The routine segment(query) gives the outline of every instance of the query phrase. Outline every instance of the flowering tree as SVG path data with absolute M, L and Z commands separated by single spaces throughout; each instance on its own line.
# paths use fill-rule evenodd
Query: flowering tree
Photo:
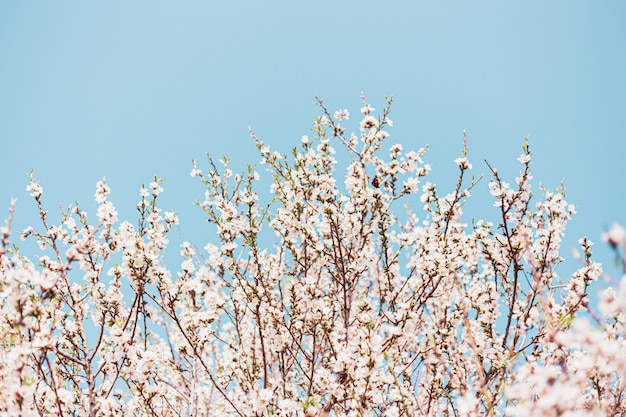
M 493 221 L 463 219 L 462 205 L 478 181 L 471 177 L 466 142 L 458 160 L 459 180 L 448 194 L 426 180 L 430 167 L 422 161 L 426 148 L 405 153 L 399 144 L 384 154 L 391 100 L 379 117 L 364 98 L 359 133 L 346 134 L 347 109 L 331 115 L 320 100 L 322 115 L 314 121 L 315 138 L 305 137 L 289 156 L 273 152 L 252 132 L 253 139 L 272 178 L 271 201 L 264 204 L 258 193 L 259 174 L 251 166 L 245 174 L 235 176 L 224 161 L 210 159 L 204 171 L 195 162 L 191 175 L 200 179 L 207 189 L 198 203 L 216 229 L 216 239 L 200 250 L 186 241 L 181 244 L 182 263 L 175 270 L 166 266 L 167 234 L 178 221 L 174 212 L 164 212 L 157 206 L 161 179 L 141 188 L 138 225 L 119 220 L 104 179 L 96 186 L 97 221 L 93 224 L 78 205 L 63 211 L 60 224 L 50 225 L 43 203 L 43 189 L 32 175 L 28 189 L 39 208 L 42 226 L 25 230 L 21 237 L 37 240 L 43 253 L 32 263 L 9 241 L 12 210 L 1 232 L 0 265 L 0 411 L 11 415 L 306 416 L 528 416 L 623 415 L 626 411 L 623 389 L 626 372 L 626 281 L 601 295 L 600 316 L 588 307 L 588 285 L 603 273 L 591 259 L 591 241 L 582 238 L 581 268 L 566 279 L 557 274 L 561 238 L 574 207 L 565 202 L 562 190 L 541 190 L 542 198 L 532 199 L 529 145 L 524 142 L 519 175 L 511 185 L 490 165 L 489 187 L 500 216 Z M 626 247 L 625 233 L 616 227 L 607 234 L 607 241 L 617 249 Z M 335 147 L 344 147 L 348 159 L 345 176 L 337 172 Z M 583 311 L 591 313 L 595 326 L 576 316 Z

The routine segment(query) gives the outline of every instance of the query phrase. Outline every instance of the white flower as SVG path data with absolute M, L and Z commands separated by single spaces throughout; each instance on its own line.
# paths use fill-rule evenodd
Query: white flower
M 409 192 L 416 192 L 418 189 L 419 182 L 418 178 L 412 177 L 405 181 L 403 185 L 405 189 Z
M 102 203 L 107 200 L 107 196 L 110 192 L 110 188 L 106 185 L 105 178 L 103 178 L 103 179 L 97 182 L 96 186 L 95 199 L 97 203 Z
M 375 111 L 375 108 L 372 107 L 368 104 L 365 105 L 365 106 L 360 109 L 361 113 L 365 114 L 363 115 L 368 115 L 370 112 Z
M 619 245 L 626 246 L 626 229 L 618 224 L 613 224 L 611 228 L 606 232 L 602 234 L 602 240 L 608 243 L 614 248 Z
M 195 267 L 192 260 L 190 259 L 186 259 L 181 263 L 181 267 L 184 272 L 191 273 L 195 271 Z
M 466 391 L 462 396 L 458 397 L 457 402 L 458 400 L 458 410 L 461 415 L 468 415 L 476 410 L 476 406 L 478 405 L 478 401 L 475 395 L 470 392 L 471 391 Z
M 40 184 L 33 182 L 32 182 L 26 187 L 26 191 L 31 191 L 30 196 L 35 198 L 39 198 L 43 193 L 43 189 L 40 185 Z
M 283 399 L 278 401 L 278 407 L 284 414 L 296 412 L 298 408 L 298 402 L 294 400 L 290 399 Z
M 175 212 L 169 211 L 168 211 L 164 213 L 164 221 L 167 223 L 178 224 L 179 222 L 179 220 Z
M 472 165 L 465 157 L 461 157 L 454 160 L 455 163 L 463 170 L 470 170 L 472 169 Z
M 365 131 L 367 129 L 378 127 L 378 121 L 375 117 L 371 116 L 365 116 L 362 120 L 360 124 L 360 127 L 361 131 Z
M 517 160 L 524 164 L 528 163 L 531 159 L 531 154 L 529 153 L 524 153 L 526 154 L 522 154 Z
M 503 193 L 504 193 L 502 189 L 495 181 L 491 181 L 488 185 L 489 189 L 490 189 L 490 193 L 492 196 L 499 197 L 503 195 Z
M 345 110 L 339 110 L 334 113 L 334 115 L 335 119 L 340 120 L 344 119 L 348 120 L 350 115 L 347 109 L 343 109 Z
M 107 201 L 101 204 L 98 208 L 97 213 L 98 218 L 105 224 L 112 224 L 118 221 L 117 214 L 118 214 L 115 208 L 111 202 Z
M 159 195 L 163 190 L 163 188 L 159 185 L 160 184 L 156 181 L 150 183 L 150 188 L 152 189 L 152 193 L 155 197 Z

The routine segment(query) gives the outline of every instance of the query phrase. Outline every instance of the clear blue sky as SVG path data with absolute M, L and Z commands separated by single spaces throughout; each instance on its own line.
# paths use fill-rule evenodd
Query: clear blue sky
M 25 189 L 31 168 L 43 184 L 48 210 L 77 201 L 93 209 L 95 182 L 106 175 L 120 217 L 134 220 L 139 187 L 157 175 L 166 179 L 162 205 L 180 212 L 182 236 L 201 245 L 209 240 L 201 211 L 191 203 L 203 194 L 197 181 L 189 177 L 192 157 L 204 162 L 204 153 L 229 154 L 236 169 L 259 159 L 247 132 L 250 125 L 273 149 L 287 152 L 311 126 L 317 111 L 314 96 L 322 97 L 330 109 L 349 108 L 356 131 L 360 91 L 380 110 L 386 94 L 395 96 L 391 117 L 395 122 L 388 143 L 401 142 L 407 149 L 430 145 L 426 159 L 434 167 L 433 177 L 441 189 L 453 189 L 457 168 L 452 162 L 461 152 L 463 128 L 467 129 L 474 174 L 488 173 L 483 158 L 514 180 L 523 137 L 530 134 L 536 182 L 555 189 L 564 180 L 570 201 L 578 206 L 578 214 L 569 227 L 565 253 L 585 233 L 601 247 L 600 233 L 614 221 L 625 223 L 626 89 L 626 2 L 622 1 L 471 1 L 325 1 L 305 2 L 267 1 L 116 1 L 98 2 L 4 1 L 0 5 L 0 218 L 5 219 L 12 196 L 18 198 L 15 226 L 18 230 L 37 221 L 34 205 Z M 479 192 L 475 203 L 485 218 L 493 218 L 495 211 Z M 611 262 L 609 252 L 598 250 L 600 262 Z

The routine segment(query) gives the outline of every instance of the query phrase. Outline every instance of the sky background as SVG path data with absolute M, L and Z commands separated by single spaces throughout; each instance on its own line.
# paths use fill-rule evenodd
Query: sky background
M 453 191 L 458 170 L 452 161 L 461 154 L 463 131 L 466 127 L 474 175 L 489 174 L 484 158 L 514 183 L 523 136 L 530 135 L 535 183 L 554 189 L 564 181 L 569 199 L 579 210 L 569 227 L 562 254 L 569 259 L 562 272 L 574 267 L 569 250 L 584 233 L 596 242 L 597 260 L 610 265 L 613 258 L 599 237 L 614 222 L 626 223 L 625 201 L 626 109 L 626 1 L 535 1 L 513 2 L 481 1 L 347 1 L 266 1 L 213 1 L 1 2 L 0 12 L 0 219 L 6 218 L 12 196 L 17 198 L 14 231 L 38 222 L 35 206 L 25 190 L 31 168 L 44 187 L 44 202 L 52 215 L 78 199 L 95 221 L 94 184 L 105 175 L 121 218 L 135 222 L 139 187 L 156 176 L 166 178 L 161 206 L 181 214 L 180 234 L 201 246 L 213 238 L 200 209 L 192 205 L 203 193 L 199 181 L 189 176 L 194 157 L 206 169 L 205 154 L 229 155 L 236 171 L 260 159 L 247 131 L 249 126 L 273 149 L 287 153 L 309 130 L 318 111 L 314 97 L 322 98 L 331 111 L 346 107 L 352 114 L 348 127 L 357 131 L 361 92 L 381 111 L 387 95 L 395 97 L 391 115 L 394 122 L 388 144 L 399 142 L 408 150 L 430 145 L 425 160 L 433 166 L 432 180 L 443 191 Z M 479 185 L 469 209 L 474 217 L 497 219 L 485 178 Z

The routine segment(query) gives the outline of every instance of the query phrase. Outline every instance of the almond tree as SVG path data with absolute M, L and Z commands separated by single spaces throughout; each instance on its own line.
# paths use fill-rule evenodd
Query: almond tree
M 625 285 L 604 294 L 595 326 L 576 318 L 581 311 L 594 312 L 588 305 L 588 288 L 603 272 L 591 259 L 591 241 L 582 237 L 582 266 L 570 278 L 558 276 L 560 241 L 575 207 L 565 202 L 563 190 L 540 190 L 541 199 L 531 194 L 531 151 L 524 141 L 519 175 L 511 185 L 491 165 L 488 186 L 500 215 L 494 221 L 465 219 L 461 208 L 480 178 L 468 178 L 472 169 L 464 137 L 462 155 L 455 160 L 460 176 L 448 194 L 426 180 L 431 167 L 422 161 L 427 148 L 405 152 L 400 144 L 386 148 L 391 100 L 379 117 L 364 99 L 358 133 L 347 133 L 348 110 L 330 113 L 320 100 L 321 116 L 314 121 L 314 138 L 304 137 L 288 156 L 272 151 L 252 132 L 271 181 L 269 202 L 259 193 L 260 175 L 251 165 L 244 174 L 233 174 L 226 161 L 209 158 L 206 169 L 195 163 L 191 175 L 200 179 L 207 190 L 198 203 L 215 229 L 215 239 L 201 249 L 186 241 L 181 246 L 182 261 L 176 272 L 166 266 L 167 234 L 178 221 L 174 212 L 163 212 L 156 203 L 162 188 L 159 178 L 141 189 L 138 226 L 119 220 L 104 179 L 96 185 L 97 221 L 94 226 L 78 205 L 65 210 L 59 225 L 50 225 L 43 204 L 43 189 L 32 175 L 28 189 L 39 207 L 42 228 L 27 228 L 22 237 L 37 240 L 43 252 L 33 264 L 10 241 L 11 214 L 3 230 L 0 258 L 0 410 L 8 414 L 210 416 L 369 416 L 622 415 L 626 351 L 624 344 Z M 347 160 L 338 162 L 335 156 L 339 147 Z

